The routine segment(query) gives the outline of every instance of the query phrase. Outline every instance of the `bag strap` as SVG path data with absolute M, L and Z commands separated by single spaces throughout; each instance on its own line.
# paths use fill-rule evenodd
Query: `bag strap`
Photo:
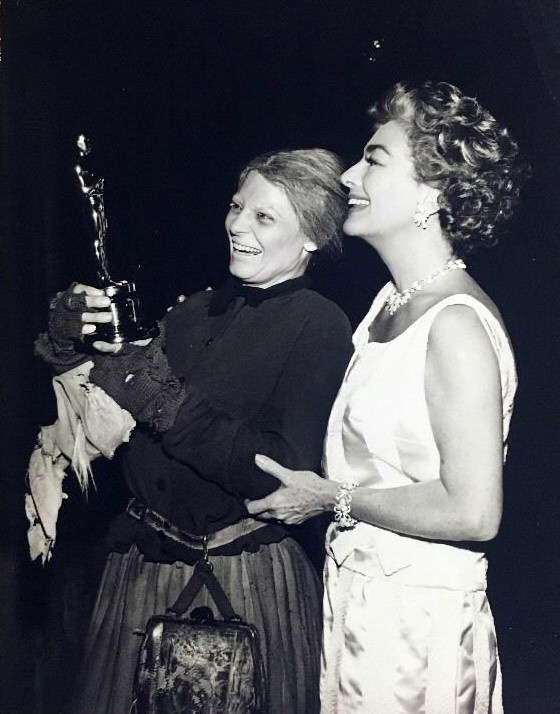
M 193 574 L 183 590 L 174 604 L 167 610 L 176 615 L 183 615 L 191 605 L 194 599 L 205 584 L 222 616 L 226 620 L 240 620 L 239 616 L 236 615 L 226 594 L 213 572 L 213 567 L 207 560 L 201 559 L 195 564 Z

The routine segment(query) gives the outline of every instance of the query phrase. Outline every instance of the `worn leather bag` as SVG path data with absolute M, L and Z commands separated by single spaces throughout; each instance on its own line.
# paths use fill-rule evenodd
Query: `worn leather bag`
M 206 559 L 196 564 L 193 575 L 176 602 L 165 615 L 152 616 L 148 621 L 139 654 L 134 684 L 134 702 L 130 714 L 264 714 L 266 710 L 266 686 L 264 666 L 260 650 L 258 632 L 254 626 L 243 621 L 235 614 L 227 597 Z M 188 617 L 184 615 L 203 586 L 207 587 L 223 618 L 217 620 L 209 607 L 195 608 Z

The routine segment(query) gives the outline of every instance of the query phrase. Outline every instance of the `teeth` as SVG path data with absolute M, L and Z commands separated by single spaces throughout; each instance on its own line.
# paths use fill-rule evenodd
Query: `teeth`
M 348 201 L 348 205 L 368 205 L 369 201 L 365 199 L 357 198 L 350 198 Z
M 262 251 L 259 249 L 249 246 L 244 245 L 236 242 L 232 242 L 232 245 L 235 252 L 253 255 L 259 255 Z

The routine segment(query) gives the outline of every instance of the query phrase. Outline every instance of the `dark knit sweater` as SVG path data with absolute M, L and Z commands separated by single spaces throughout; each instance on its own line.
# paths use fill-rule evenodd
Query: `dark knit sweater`
M 242 288 L 233 293 L 231 280 L 222 290 L 197 293 L 171 310 L 165 318 L 165 352 L 171 371 L 182 383 L 186 393 L 171 428 L 159 435 L 139 424 L 129 444 L 122 447 L 125 477 L 133 495 L 181 529 L 197 534 L 214 532 L 247 516 L 243 500 L 263 497 L 278 488 L 278 481 L 255 467 L 254 456 L 260 452 L 291 468 L 319 471 L 324 437 L 329 413 L 352 351 L 350 322 L 336 305 L 309 288 L 307 278 L 298 278 L 266 289 Z M 158 560 L 185 559 L 171 542 L 162 543 L 154 531 L 123 515 L 111 527 L 110 547 L 122 551 L 135 541 L 148 557 Z M 259 543 L 280 540 L 287 532 L 282 526 L 271 525 L 247 536 L 243 542 L 219 550 L 224 553 L 257 548 Z M 118 388 L 96 377 L 95 369 L 91 376 L 119 402 Z

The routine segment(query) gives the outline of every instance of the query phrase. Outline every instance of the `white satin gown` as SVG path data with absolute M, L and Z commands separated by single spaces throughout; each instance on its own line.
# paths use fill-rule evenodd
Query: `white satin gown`
M 409 537 L 360 522 L 352 530 L 331 526 L 327 536 L 321 688 L 322 714 L 502 714 L 501 679 L 494 624 L 486 594 L 486 555 L 463 547 Z M 466 294 L 457 294 L 438 302 L 398 337 L 387 343 L 369 342 L 368 328 L 391 290 L 391 283 L 383 288 L 354 334 L 355 351 L 333 408 L 326 436 L 324 466 L 328 479 L 355 482 L 371 488 L 387 488 L 440 478 L 440 461 L 429 418 L 424 389 L 425 358 L 430 328 L 437 314 L 448 305 L 468 305 L 477 313 L 491 340 L 499 362 L 502 386 L 504 441 L 507 436 L 517 381 L 515 363 L 510 343 L 500 323 L 483 304 Z

